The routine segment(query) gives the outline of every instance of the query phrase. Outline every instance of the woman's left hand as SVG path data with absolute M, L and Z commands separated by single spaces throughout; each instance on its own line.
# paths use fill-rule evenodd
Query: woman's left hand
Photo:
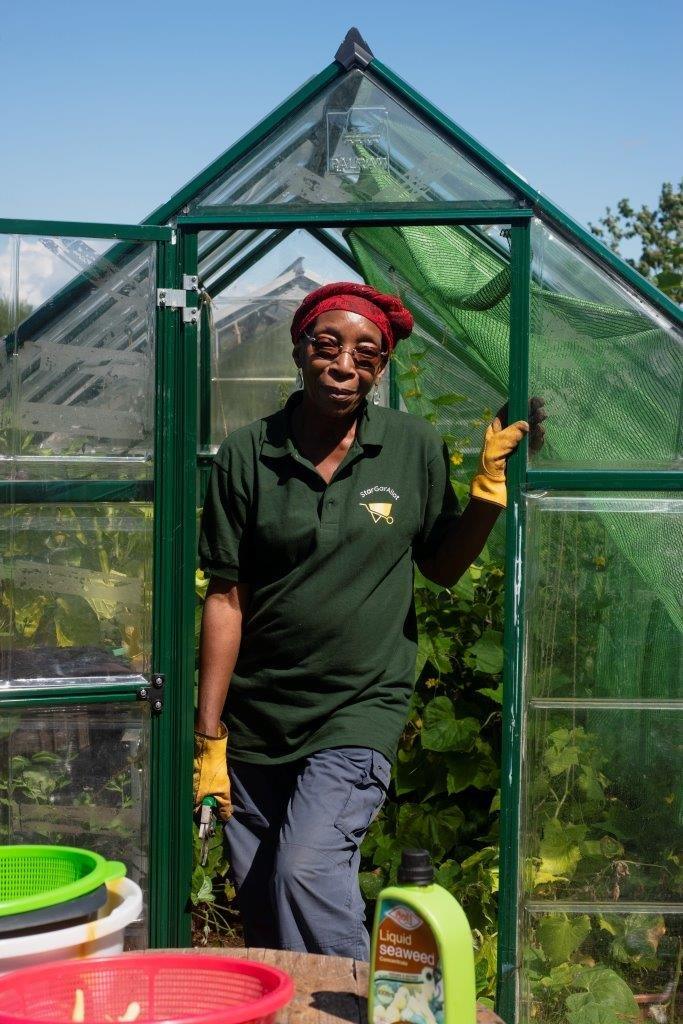
M 528 411 L 529 441 L 529 450 L 533 453 L 538 452 L 542 447 L 545 441 L 545 429 L 542 423 L 548 418 L 545 409 L 545 402 L 543 398 L 537 396 L 529 398 Z M 508 403 L 506 402 L 496 414 L 496 418 L 500 421 L 501 427 L 505 428 L 508 424 Z
M 543 445 L 545 433 L 542 423 L 548 417 L 544 410 L 544 401 L 539 398 L 531 398 L 529 404 L 529 421 L 519 421 L 507 426 L 508 404 L 503 406 L 487 429 L 478 468 L 470 486 L 470 495 L 474 498 L 495 504 L 502 508 L 506 507 L 507 502 L 506 479 L 506 461 L 518 446 L 525 434 L 529 434 L 529 449 L 536 452 Z

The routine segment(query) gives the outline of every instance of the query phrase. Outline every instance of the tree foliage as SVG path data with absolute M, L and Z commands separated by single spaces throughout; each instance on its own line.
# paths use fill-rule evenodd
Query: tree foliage
M 4 336 L 17 324 L 22 322 L 32 311 L 33 307 L 28 303 L 20 300 L 15 311 L 12 309 L 10 299 L 6 296 L 0 295 L 0 337 Z
M 628 263 L 677 303 L 683 303 L 683 178 L 675 188 L 670 182 L 663 183 L 656 208 L 651 210 L 646 204 L 636 211 L 626 197 L 617 202 L 616 213 L 609 206 L 597 225 L 588 223 L 592 233 L 602 240 L 616 253 L 620 255 L 621 242 L 637 239 L 641 242 L 641 251 L 638 259 L 626 258 Z

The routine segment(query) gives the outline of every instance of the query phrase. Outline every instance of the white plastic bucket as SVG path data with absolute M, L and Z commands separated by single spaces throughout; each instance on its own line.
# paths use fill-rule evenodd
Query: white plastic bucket
M 61 959 L 71 959 L 118 954 L 123 951 L 125 928 L 140 916 L 142 909 L 142 891 L 136 883 L 126 877 L 107 882 L 108 898 L 95 920 L 74 926 L 20 937 L 10 937 L 0 940 L 0 973 Z

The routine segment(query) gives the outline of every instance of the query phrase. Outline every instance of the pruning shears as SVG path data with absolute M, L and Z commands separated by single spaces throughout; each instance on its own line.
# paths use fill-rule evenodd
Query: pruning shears
M 203 868 L 206 865 L 208 857 L 209 842 L 215 832 L 215 810 L 218 805 L 215 797 L 209 795 L 202 800 L 200 810 L 199 837 L 201 845 L 200 864 Z

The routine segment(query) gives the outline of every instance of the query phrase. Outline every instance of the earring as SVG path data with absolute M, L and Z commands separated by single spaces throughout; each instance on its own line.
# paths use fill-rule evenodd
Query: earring
M 302 371 L 300 367 L 297 370 L 294 391 L 303 390 L 304 385 Z
M 374 386 L 372 401 L 375 406 L 380 405 L 380 395 L 379 386 L 377 381 Z

